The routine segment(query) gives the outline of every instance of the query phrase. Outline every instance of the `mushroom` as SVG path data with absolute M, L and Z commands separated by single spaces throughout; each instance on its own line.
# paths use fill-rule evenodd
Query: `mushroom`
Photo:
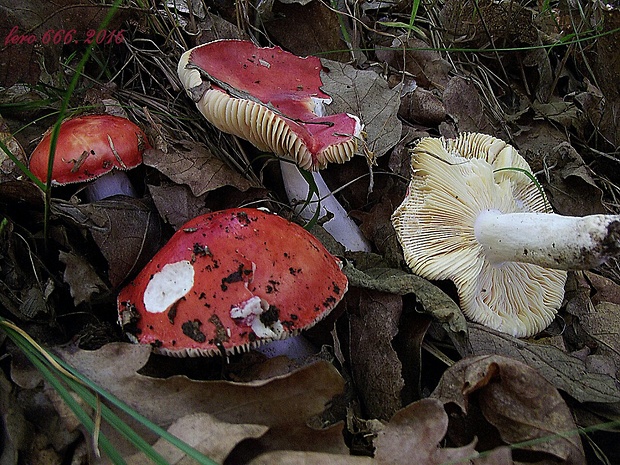
M 309 205 L 299 205 L 297 209 L 306 220 L 312 218 L 316 212 L 316 202 L 320 202 L 320 217 L 330 212 L 334 216 L 322 225 L 338 241 L 350 250 L 370 250 L 370 246 L 357 226 L 331 192 L 317 170 L 326 167 L 329 162 L 344 163 L 355 154 L 363 129 L 358 117 L 343 113 L 325 116 L 323 105 L 331 102 L 331 98 L 321 90 L 321 61 L 316 57 L 298 57 L 277 47 L 259 48 L 249 41 L 239 40 L 217 40 L 186 51 L 179 60 L 178 73 L 185 89 L 205 118 L 220 130 L 247 140 L 261 150 L 271 152 L 284 159 L 280 162 L 285 188 L 291 202 L 302 203 L 307 200 L 309 191 L 308 184 L 297 168 L 314 171 L 313 175 L 319 194 L 314 194 Z
M 54 161 L 52 169 L 52 184 L 63 186 L 69 184 L 90 181 L 86 187 L 86 196 L 91 202 L 119 194 L 135 197 L 135 191 L 125 172 L 141 164 L 143 151 L 150 147 L 147 137 L 137 125 L 124 117 L 105 115 L 89 115 L 76 117 L 62 121 L 56 145 Z M 52 129 L 49 129 L 31 155 L 29 167 L 32 173 L 44 183 L 47 179 Z
M 348 281 L 341 269 L 341 261 L 330 254 L 315 237 L 301 227 L 278 216 L 258 209 L 228 209 L 200 216 L 186 223 L 153 258 L 132 282 L 122 289 L 118 297 L 119 321 L 131 339 L 140 343 L 151 344 L 156 352 L 174 356 L 194 356 L 239 353 L 273 340 L 284 339 L 312 326 L 328 314 L 347 292 Z
M 455 139 L 423 138 L 412 151 L 412 179 L 405 198 L 391 218 L 404 252 L 405 259 L 412 272 L 426 278 L 437 280 L 450 279 L 456 285 L 461 306 L 466 316 L 472 320 L 517 337 L 527 337 L 538 333 L 549 325 L 563 301 L 566 270 L 592 268 L 619 251 L 620 215 L 595 215 L 583 217 L 560 216 L 549 211 L 544 193 L 535 182 L 530 167 L 514 148 L 501 140 L 488 135 L 470 133 L 462 134 Z

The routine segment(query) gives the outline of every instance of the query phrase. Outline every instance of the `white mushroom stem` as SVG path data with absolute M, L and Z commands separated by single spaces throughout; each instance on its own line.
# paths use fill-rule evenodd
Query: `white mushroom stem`
M 315 214 L 320 205 L 319 219 L 329 214 L 333 215 L 329 220 L 322 224 L 324 228 L 333 238 L 344 246 L 347 251 L 370 251 L 371 247 L 357 225 L 348 215 L 346 211 L 335 197 L 326 184 L 319 172 L 312 173 L 318 192 L 314 194 L 310 202 L 306 203 L 309 191 L 309 185 L 295 164 L 281 160 L 280 165 L 285 189 L 290 203 L 295 206 L 297 213 L 306 220 L 310 220 Z
M 598 266 L 614 255 L 620 253 L 620 215 L 593 215 L 582 217 L 574 217 L 543 213 L 502 213 L 496 210 L 486 210 L 477 217 L 474 227 L 475 237 L 484 249 L 486 258 L 492 263 L 497 264 L 510 261 L 529 263 L 547 268 L 567 270 L 588 269 Z
M 110 172 L 88 183 L 85 190 L 86 195 L 88 202 L 93 202 L 117 195 L 123 195 L 136 198 L 137 196 L 129 178 L 125 172 L 120 170 L 115 169 Z

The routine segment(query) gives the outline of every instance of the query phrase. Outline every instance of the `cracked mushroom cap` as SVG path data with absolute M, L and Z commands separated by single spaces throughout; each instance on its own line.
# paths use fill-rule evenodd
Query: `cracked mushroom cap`
M 299 57 L 278 47 L 259 48 L 249 41 L 237 40 L 217 40 L 191 49 L 183 54 L 178 65 L 178 74 L 186 90 L 206 119 L 219 129 L 247 140 L 258 148 L 292 160 L 301 168 L 313 170 L 323 168 L 330 162 L 342 163 L 348 160 L 355 154 L 362 129 L 358 117 L 343 113 L 321 117 L 323 104 L 331 102 L 331 98 L 319 89 L 322 85 L 320 73 L 322 65 L 318 57 Z
M 142 154 L 145 149 L 150 147 L 147 137 L 139 127 L 128 119 L 111 115 L 87 115 L 69 119 L 62 122 L 58 136 L 52 172 L 52 182 L 57 185 L 63 185 L 93 180 L 109 172 L 113 169 L 126 170 L 132 169 L 142 163 Z M 31 155 L 29 167 L 33 174 L 44 183 L 47 178 L 48 166 L 52 129 L 49 129 Z
M 330 254 L 317 239 L 301 227 L 276 215 L 255 209 L 229 209 L 200 216 L 190 221 L 178 230 L 135 279 L 122 290 L 118 297 L 119 321 L 130 338 L 140 343 L 152 344 L 156 352 L 177 356 L 195 356 L 242 352 L 272 340 L 284 339 L 312 326 L 332 310 L 347 291 L 348 281 L 341 269 L 341 261 Z
M 474 223 L 481 212 L 495 209 L 504 213 L 519 212 L 546 212 L 544 195 L 524 172 L 531 173 L 530 167 L 514 148 L 499 139 L 484 134 L 466 133 L 455 139 L 425 138 L 413 149 L 412 158 L 413 175 L 405 199 L 392 215 L 392 221 L 403 249 L 406 262 L 413 272 L 428 279 L 439 280 L 449 279 L 455 283 L 464 314 L 473 321 L 518 337 L 527 337 L 540 332 L 550 324 L 562 303 L 566 276 L 566 271 L 547 269 L 536 265 L 514 262 L 490 263 L 474 234 Z

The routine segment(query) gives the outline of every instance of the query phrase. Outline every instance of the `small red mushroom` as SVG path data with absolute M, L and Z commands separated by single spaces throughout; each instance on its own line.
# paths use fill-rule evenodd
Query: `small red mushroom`
M 125 118 L 105 114 L 75 117 L 64 121 L 61 125 L 57 141 L 52 172 L 52 184 L 63 186 L 69 184 L 97 180 L 87 186 L 87 197 L 93 201 L 119 194 L 135 196 L 135 192 L 124 172 L 141 164 L 143 151 L 150 146 L 145 134 L 137 125 Z M 52 129 L 49 129 L 31 155 L 29 168 L 34 175 L 45 183 L 47 178 Z
M 255 209 L 229 209 L 200 216 L 186 223 L 155 256 L 136 278 L 118 294 L 119 321 L 130 338 L 140 343 L 151 344 L 158 353 L 177 356 L 194 356 L 239 353 L 273 340 L 284 339 L 312 326 L 332 310 L 347 291 L 348 281 L 341 269 L 341 261 L 330 254 L 316 238 L 299 226 L 276 215 Z

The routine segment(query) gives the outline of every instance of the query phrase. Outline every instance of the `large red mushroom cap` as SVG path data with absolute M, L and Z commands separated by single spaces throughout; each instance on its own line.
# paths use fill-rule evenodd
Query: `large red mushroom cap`
M 301 227 L 276 215 L 255 209 L 229 209 L 200 216 L 190 221 L 178 230 L 135 279 L 120 292 L 118 298 L 119 320 L 126 333 L 138 342 L 152 344 L 156 352 L 176 356 L 194 356 L 241 352 L 272 340 L 284 339 L 312 326 L 331 311 L 346 293 L 348 281 L 341 269 L 341 261 L 330 254 L 317 239 Z
M 238 40 L 217 40 L 194 48 L 184 53 L 179 61 L 178 74 L 185 88 L 207 120 L 219 129 L 249 141 L 258 148 L 295 161 L 302 168 L 315 170 L 324 167 L 330 162 L 344 163 L 355 154 L 362 129 L 362 125 L 357 117 L 344 113 L 327 116 L 322 116 L 323 103 L 331 103 L 331 98 L 320 89 L 322 82 L 320 74 L 322 65 L 318 57 L 299 57 L 278 47 L 259 48 L 250 41 Z
M 150 147 L 146 135 L 137 125 L 125 118 L 111 115 L 86 115 L 65 120 L 61 125 L 56 147 L 52 175 L 52 182 L 57 185 L 63 185 L 93 180 L 115 169 L 124 171 L 135 167 L 142 163 L 142 154 L 145 149 Z M 32 154 L 30 160 L 30 169 L 35 176 L 44 182 L 47 178 L 48 165 L 52 130 L 49 129 Z

